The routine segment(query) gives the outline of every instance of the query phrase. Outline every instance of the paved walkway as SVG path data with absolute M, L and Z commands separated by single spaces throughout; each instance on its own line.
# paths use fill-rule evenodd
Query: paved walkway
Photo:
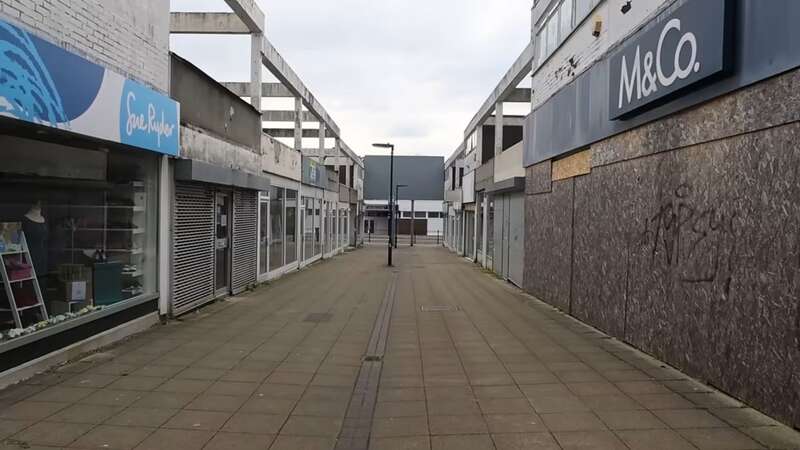
M 363 449 L 383 450 L 660 449 L 723 449 L 800 448 L 796 433 L 667 367 L 539 303 L 440 248 L 400 249 L 396 254 L 397 267 L 391 270 L 384 267 L 385 249 L 372 247 L 322 263 L 244 296 L 210 306 L 175 323 L 153 329 L 111 349 L 0 392 L 0 448 L 211 449 L 270 449 L 274 450 Z

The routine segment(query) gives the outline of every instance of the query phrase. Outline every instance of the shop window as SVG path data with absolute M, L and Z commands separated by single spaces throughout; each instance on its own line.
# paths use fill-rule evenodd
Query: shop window
M 269 246 L 269 196 L 262 196 L 260 200 L 259 217 L 259 274 L 266 274 L 269 270 L 268 264 Z
M 157 293 L 158 157 L 146 152 L 114 150 L 98 151 L 77 149 L 22 139 L 4 139 L 0 144 L 13 160 L 0 165 L 0 261 L 5 267 L 0 294 L 0 343 L 112 307 L 118 308 Z M 40 165 L 32 155 L 52 154 L 51 163 Z M 52 167 L 53 170 L 30 171 L 26 167 Z
M 314 199 L 315 210 L 314 225 L 315 229 L 314 250 L 314 255 L 319 255 L 322 251 L 321 239 L 322 240 L 321 230 L 322 224 L 322 199 Z
M 314 198 L 303 197 L 303 202 L 305 206 L 306 214 L 306 219 L 303 224 L 303 234 L 304 256 L 307 260 L 308 259 L 314 256 L 314 240 L 315 236 L 314 229 Z
M 427 217 L 427 213 L 423 211 L 416 211 L 414 214 L 415 218 L 421 218 L 423 219 Z
M 269 263 L 270 271 L 273 271 L 283 266 L 285 254 L 284 247 L 285 242 L 284 221 L 285 189 L 277 187 L 272 187 L 270 195 L 270 240 Z
M 412 213 L 409 211 L 403 211 L 402 214 L 402 218 L 410 218 L 412 217 Z
M 349 176 L 348 180 L 349 184 L 348 184 L 350 188 L 354 188 L 354 177 L 355 165 L 351 165 L 350 167 L 349 165 Z
M 286 252 L 285 264 L 289 264 L 297 261 L 297 191 L 291 190 L 286 190 L 286 219 L 285 223 L 286 235 L 285 253 Z

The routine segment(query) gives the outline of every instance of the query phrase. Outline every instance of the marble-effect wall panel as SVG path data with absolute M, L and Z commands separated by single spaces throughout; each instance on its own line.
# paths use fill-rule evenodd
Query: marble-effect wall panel
M 800 124 L 795 123 L 592 169 L 592 174 L 574 179 L 575 189 L 572 197 L 564 193 L 563 181 L 554 183 L 553 193 L 528 196 L 528 253 L 531 264 L 526 265 L 526 290 L 563 309 L 566 295 L 570 290 L 561 274 L 567 273 L 568 213 L 574 208 L 572 296 L 572 314 L 792 425 L 800 425 L 800 177 Z
M 525 289 L 534 296 L 564 311 L 569 311 L 570 303 L 570 287 L 572 256 L 572 208 L 574 193 L 574 179 L 552 182 L 552 193 L 526 196 L 525 239 Z
M 632 201 L 638 206 L 623 213 L 626 221 L 639 225 L 628 237 L 630 252 L 626 338 L 631 343 L 790 423 L 798 424 L 799 386 L 791 379 L 800 369 L 800 180 L 800 126 L 794 124 L 646 158 L 633 163 L 652 167 L 647 183 L 658 189 L 632 190 Z

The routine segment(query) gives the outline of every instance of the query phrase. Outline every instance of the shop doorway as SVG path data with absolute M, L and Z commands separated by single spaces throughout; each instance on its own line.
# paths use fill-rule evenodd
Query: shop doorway
M 495 234 L 499 241 L 495 246 L 494 252 L 495 272 L 504 279 L 510 281 L 518 286 L 522 286 L 523 278 L 524 250 L 524 195 L 520 193 L 502 194 L 497 200 L 495 205 L 496 209 Z
M 227 295 L 230 290 L 230 272 L 231 215 L 231 196 L 229 192 L 216 192 L 215 197 L 215 271 L 215 288 L 217 296 Z

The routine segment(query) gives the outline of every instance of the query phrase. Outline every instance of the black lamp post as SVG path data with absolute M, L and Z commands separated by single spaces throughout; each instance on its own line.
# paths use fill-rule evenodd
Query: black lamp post
M 395 190 L 396 214 L 397 214 L 396 221 L 396 226 L 394 236 L 394 248 L 397 249 L 397 240 L 398 234 L 397 230 L 399 227 L 400 219 L 399 200 L 399 189 L 402 188 L 408 187 L 408 185 L 396 185 Z M 395 211 L 392 211 L 392 214 L 395 214 Z
M 390 168 L 389 191 L 389 231 L 388 254 L 388 266 L 390 267 L 393 265 L 392 260 L 392 232 L 393 226 L 394 204 L 392 188 L 394 184 L 393 179 L 394 172 L 393 168 L 394 152 L 394 145 L 389 143 L 382 144 L 377 143 L 372 146 L 378 148 L 390 148 Z

